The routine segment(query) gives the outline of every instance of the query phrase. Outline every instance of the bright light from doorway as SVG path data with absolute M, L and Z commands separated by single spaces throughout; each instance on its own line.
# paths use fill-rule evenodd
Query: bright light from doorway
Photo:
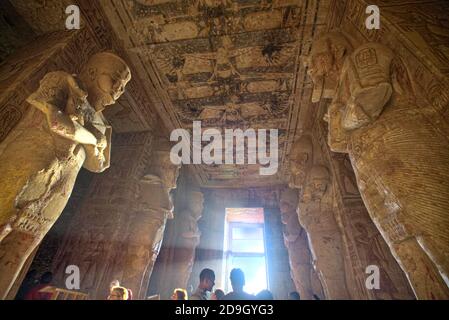
M 262 290 L 268 288 L 268 284 L 265 251 L 264 227 L 263 208 L 226 208 L 225 252 L 223 281 L 227 292 L 233 291 L 231 285 L 229 278 L 230 271 L 234 268 L 240 268 L 244 272 L 246 283 L 244 289 L 247 293 L 256 294 Z

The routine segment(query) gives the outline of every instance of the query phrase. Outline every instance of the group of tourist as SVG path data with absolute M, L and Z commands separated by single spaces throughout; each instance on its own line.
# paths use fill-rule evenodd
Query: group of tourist
M 27 273 L 17 294 L 15 300 L 51 300 L 54 292 L 55 287 L 51 285 L 53 278 L 53 274 L 50 272 L 46 272 L 41 275 L 40 278 L 37 278 L 38 272 L 33 269 Z M 132 290 L 121 286 L 118 280 L 111 281 L 109 294 L 107 297 L 108 300 L 133 300 L 133 295 Z
M 268 290 L 263 290 L 255 295 L 250 294 L 244 291 L 245 281 L 245 276 L 243 271 L 238 268 L 232 269 L 230 273 L 230 278 L 232 289 L 233 290 L 226 295 L 222 289 L 217 289 L 212 292 L 213 288 L 215 285 L 215 274 L 213 270 L 206 268 L 201 271 L 199 278 L 199 284 L 197 289 L 188 297 L 187 290 L 180 288 L 175 289 L 171 298 L 173 300 L 274 300 L 273 294 Z M 300 300 L 300 296 L 298 292 L 294 291 L 289 293 L 289 300 Z
M 181 288 L 175 289 L 171 298 L 173 300 L 274 300 L 273 294 L 268 290 L 262 290 L 255 296 L 244 291 L 245 281 L 245 276 L 242 270 L 237 268 L 231 270 L 230 277 L 232 291 L 227 294 L 222 290 L 218 289 L 212 291 L 215 285 L 215 274 L 213 270 L 206 268 L 201 271 L 199 278 L 199 284 L 196 290 L 189 297 L 187 291 Z M 18 294 L 16 299 L 23 300 L 47 300 L 51 299 L 53 290 L 51 284 L 53 277 L 52 272 L 47 272 L 42 275 L 38 281 L 36 278 L 37 272 L 33 270 L 28 273 Z M 133 300 L 133 295 L 132 290 L 121 286 L 119 280 L 113 280 L 110 285 L 109 291 L 108 300 Z M 298 292 L 294 291 L 289 293 L 289 300 L 300 300 L 300 296 Z

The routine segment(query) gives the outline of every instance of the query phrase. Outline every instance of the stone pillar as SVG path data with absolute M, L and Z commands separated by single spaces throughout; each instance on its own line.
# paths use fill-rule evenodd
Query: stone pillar
M 349 299 L 350 295 L 347 288 L 345 258 L 346 254 L 340 229 L 334 216 L 333 207 L 333 191 L 332 182 L 327 168 L 319 165 L 314 165 L 314 158 L 318 158 L 314 151 L 314 144 L 310 135 L 304 134 L 292 146 L 290 161 L 290 187 L 299 189 L 299 202 L 297 210 L 299 222 L 306 232 L 315 270 L 321 282 L 325 297 L 329 299 Z
M 172 205 L 169 193 L 175 186 L 178 168 L 172 164 L 169 158 L 169 149 L 167 144 L 160 140 L 154 141 L 152 134 L 147 132 L 118 135 L 113 142 L 117 145 L 110 171 L 103 176 L 95 178 L 90 187 L 86 198 L 76 214 L 53 264 L 57 284 L 65 287 L 64 272 L 67 265 L 76 265 L 80 268 L 81 278 L 81 291 L 89 293 L 91 298 L 104 299 L 108 295 L 110 281 L 117 279 L 123 285 L 131 289 L 136 299 L 145 297 L 150 274 L 162 240 L 166 219 L 171 217 Z
M 338 91 L 333 90 L 333 100 L 326 114 L 329 132 L 328 141 L 331 151 L 348 153 L 354 170 L 362 197 L 372 219 L 384 237 L 401 267 L 405 272 L 418 299 L 447 299 L 449 295 L 447 279 L 449 275 L 449 216 L 447 212 L 449 201 L 449 143 L 445 127 L 430 119 L 438 119 L 438 114 L 428 105 L 419 105 L 415 96 L 413 82 L 406 64 L 388 48 L 378 43 L 359 44 L 355 50 L 341 32 L 330 32 L 317 40 L 311 53 L 309 70 L 315 83 L 321 85 L 323 79 L 334 78 L 340 83 Z
M 348 291 L 346 279 L 345 256 L 345 250 L 341 233 L 333 212 L 333 188 L 328 169 L 321 165 L 313 165 L 308 174 L 301 199 L 298 208 L 299 221 L 306 231 L 307 231 L 315 267 L 318 275 L 321 280 L 326 297 L 330 299 L 350 299 L 351 295 Z
M 138 299 L 144 299 L 147 293 L 150 277 L 157 257 L 160 251 L 164 234 L 166 221 L 173 218 L 173 205 L 170 195 L 170 191 L 176 187 L 176 180 L 178 176 L 179 167 L 171 163 L 169 150 L 159 150 L 153 153 L 151 165 L 138 183 L 136 205 L 131 215 L 128 236 L 124 241 L 124 250 L 116 261 L 120 261 L 114 271 L 114 276 L 118 279 L 127 287 L 132 289 Z
M 272 293 L 275 299 L 288 299 L 288 293 L 296 290 L 294 282 L 291 276 L 292 272 L 290 267 L 288 251 L 285 245 L 283 233 L 283 227 L 281 215 L 279 207 L 279 192 L 276 192 L 275 205 L 264 205 L 264 219 L 265 225 L 264 229 L 266 256 L 268 279 L 268 288 Z M 267 192 L 267 199 L 270 192 Z
M 296 210 L 298 203 L 298 192 L 292 189 L 285 189 L 281 191 L 280 200 L 280 209 L 284 226 L 284 242 L 288 252 L 292 279 L 298 292 L 299 292 L 302 300 L 313 300 L 315 295 L 323 300 L 324 297 L 322 291 L 321 284 L 317 278 L 317 275 L 313 266 L 306 231 L 300 226 Z
M 187 206 L 179 213 L 174 222 L 175 234 L 171 255 L 172 259 L 170 263 L 173 266 L 170 268 L 171 274 L 170 279 L 166 279 L 170 285 L 170 290 L 177 288 L 186 288 L 191 274 L 195 258 L 195 250 L 200 241 L 201 232 L 198 227 L 198 221 L 201 217 L 203 210 L 203 194 L 199 191 L 191 191 L 186 194 L 186 198 Z
M 199 222 L 199 228 L 201 232 L 200 242 L 196 249 L 195 260 L 192 272 L 187 284 L 187 289 L 194 291 L 197 287 L 199 283 L 199 274 L 203 268 L 209 268 L 214 270 L 216 278 L 216 284 L 214 289 L 224 289 L 224 284 L 222 280 L 224 247 L 223 249 L 225 218 L 225 195 L 210 189 L 204 191 L 204 205 L 203 216 Z

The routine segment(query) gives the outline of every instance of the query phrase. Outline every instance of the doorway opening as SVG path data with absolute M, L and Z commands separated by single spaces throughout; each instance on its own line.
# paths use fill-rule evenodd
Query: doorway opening
M 264 222 L 264 208 L 226 208 L 225 220 L 224 245 L 224 252 L 222 282 L 224 285 L 225 292 L 231 292 L 232 288 L 229 277 L 230 273 L 233 268 L 239 268 L 245 273 L 245 292 L 252 294 L 256 294 L 264 289 L 268 289 L 267 263 L 266 258 Z

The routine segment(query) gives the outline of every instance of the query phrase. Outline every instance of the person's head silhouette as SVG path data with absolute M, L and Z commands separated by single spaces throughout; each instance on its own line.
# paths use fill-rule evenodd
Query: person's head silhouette
M 243 288 L 245 284 L 245 278 L 244 274 L 242 270 L 238 268 L 235 268 L 231 270 L 230 277 L 231 284 L 234 292 L 239 292 L 243 291 Z

